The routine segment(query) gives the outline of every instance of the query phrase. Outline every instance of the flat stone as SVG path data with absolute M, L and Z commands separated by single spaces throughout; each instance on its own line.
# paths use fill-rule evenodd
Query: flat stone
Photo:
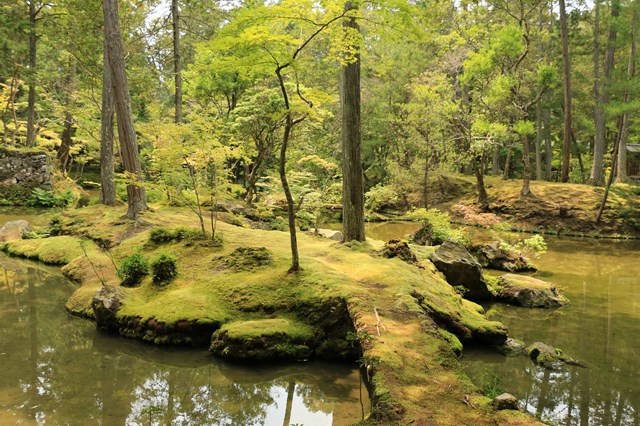
M 498 298 L 503 301 L 512 304 L 530 308 L 554 308 L 562 306 L 568 302 L 566 298 L 559 294 L 558 290 L 553 284 L 527 276 L 512 274 L 506 274 L 498 278 L 500 287 Z
M 17 239 L 21 239 L 24 231 L 28 232 L 32 230 L 31 229 L 29 222 L 25 220 L 16 220 L 7 222 L 0 229 L 0 242 L 3 242 Z

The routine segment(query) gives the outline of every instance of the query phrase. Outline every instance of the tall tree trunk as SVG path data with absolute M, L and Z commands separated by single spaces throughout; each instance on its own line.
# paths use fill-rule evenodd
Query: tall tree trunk
M 107 49 L 115 102 L 115 110 L 117 115 L 118 133 L 120 142 L 123 165 L 125 170 L 135 182 L 127 185 L 128 205 L 127 218 L 137 219 L 139 213 L 147 209 L 145 189 L 137 183 L 143 180 L 133 119 L 130 96 L 125 68 L 124 52 L 117 7 L 117 0 L 102 0 L 104 16 Z
M 361 144 L 360 73 L 360 55 L 358 46 L 349 46 L 356 51 L 352 60 L 342 66 L 341 90 L 342 118 L 342 158 L 343 180 L 343 241 L 347 242 L 352 240 L 365 241 L 364 222 L 364 187 L 361 154 Z M 348 29 L 359 32 L 360 28 L 354 17 L 344 20 L 344 26 Z M 357 10 L 357 5 L 349 1 L 345 5 L 345 11 Z
M 492 176 L 498 176 L 500 173 L 500 167 L 499 163 L 500 153 L 500 145 L 496 144 L 494 147 L 493 151 L 492 160 L 492 170 L 491 172 Z
M 523 137 L 523 146 L 524 150 L 523 155 L 524 170 L 523 177 L 523 186 L 520 193 L 523 197 L 531 195 L 530 187 L 531 171 L 530 150 L 529 135 L 525 134 Z
M 173 38 L 173 54 L 175 90 L 175 115 L 174 119 L 176 124 L 182 122 L 182 86 L 181 65 L 180 40 L 179 17 L 179 13 L 178 0 L 172 0 L 171 6 L 172 16 Z
M 594 47 L 594 75 L 595 79 L 594 86 L 594 95 L 596 100 L 595 119 L 594 159 L 590 179 L 591 185 L 601 186 L 604 182 L 604 156 L 606 141 L 606 111 L 605 109 L 609 99 L 609 86 L 614 65 L 614 59 L 615 45 L 617 36 L 616 21 L 619 14 L 620 5 L 619 0 L 613 0 L 611 7 L 611 19 L 605 55 L 604 74 L 604 84 L 600 85 L 599 71 L 597 43 L 597 39 L 598 33 L 595 34 Z M 599 0 L 596 0 L 596 21 L 594 24 L 595 31 L 599 31 Z
M 559 0 L 561 30 L 563 69 L 563 91 L 564 95 L 563 100 L 564 111 L 563 130 L 562 170 L 561 179 L 562 182 L 568 182 L 569 178 L 571 143 L 571 125 L 572 121 L 571 114 L 572 113 L 571 104 L 570 60 L 567 21 L 565 4 L 565 0 Z
M 628 182 L 627 169 L 627 146 L 630 122 L 629 112 L 625 111 L 622 116 L 622 120 L 620 133 L 620 142 L 618 154 L 617 175 L 616 182 L 624 183 Z M 627 72 L 627 83 L 631 82 L 635 76 L 635 59 L 637 48 L 636 41 L 636 37 L 639 15 L 636 2 L 634 0 L 633 5 L 634 9 L 631 27 L 631 42 Z M 623 96 L 623 102 L 628 104 L 629 98 L 629 88 L 626 86 Z
M 36 43 L 37 39 L 36 28 L 37 16 L 40 10 L 36 9 L 35 0 L 29 0 L 29 59 L 28 82 L 29 89 L 28 94 L 27 119 L 27 135 L 26 144 L 29 148 L 35 146 L 36 139 L 35 118 L 35 104 L 36 96 L 35 87 L 36 85 L 37 47 Z
M 535 179 L 538 180 L 543 180 L 542 165 L 542 106 L 540 102 L 536 106 L 536 127 L 535 150 L 535 164 L 536 168 Z
M 552 173 L 552 169 L 553 151 L 551 138 L 550 119 L 550 111 L 547 107 L 543 112 L 544 137 L 545 145 L 545 177 L 547 181 L 552 181 L 553 176 Z
M 285 415 L 284 419 L 283 426 L 289 426 L 290 424 L 292 410 L 293 400 L 295 392 L 295 388 L 296 384 L 294 380 L 293 380 L 288 383 L 287 398 L 285 410 Z
M 106 41 L 106 36 L 104 39 L 103 64 L 102 99 L 101 130 L 100 163 L 101 193 L 100 200 L 102 204 L 112 206 L 116 204 L 115 172 L 114 167 L 114 116 L 113 93 Z
M 429 180 L 430 158 L 429 142 L 427 139 L 425 146 L 425 166 L 424 170 L 423 189 L 423 205 L 425 209 L 429 209 L 429 190 L 428 186 Z
M 507 153 L 507 155 L 503 172 L 503 176 L 502 179 L 506 181 L 509 177 L 511 163 L 513 146 L 509 142 Z

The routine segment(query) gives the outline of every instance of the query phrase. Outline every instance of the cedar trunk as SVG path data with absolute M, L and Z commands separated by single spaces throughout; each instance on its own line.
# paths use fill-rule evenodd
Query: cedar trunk
M 38 11 L 33 0 L 29 0 L 29 55 L 28 90 L 27 125 L 27 135 L 26 144 L 29 148 L 35 146 L 36 133 L 35 124 L 35 106 L 36 94 L 35 90 L 36 78 L 36 61 L 37 57 L 36 44 L 37 39 L 36 28 L 36 24 Z
M 115 105 L 123 166 L 129 177 L 134 183 L 127 184 L 128 205 L 127 218 L 136 219 L 139 213 L 147 209 L 145 189 L 136 183 L 142 182 L 142 174 L 135 131 L 133 121 L 130 96 L 126 74 L 123 45 L 120 28 L 117 5 L 117 0 L 102 0 L 105 24 L 105 32 Z
M 571 114 L 572 110 L 571 105 L 571 91 L 570 68 L 570 58 L 568 40 L 568 33 L 565 0 L 559 0 L 561 28 L 562 55 L 563 61 L 563 91 L 564 95 L 563 102 L 564 113 L 563 130 L 562 170 L 562 174 L 561 178 L 562 182 L 568 182 L 569 178 L 571 143 L 571 128 L 572 118 Z
M 103 64 L 102 101 L 101 130 L 100 165 L 101 189 L 100 199 L 103 204 L 111 206 L 116 204 L 115 172 L 114 169 L 114 151 L 113 147 L 114 143 L 114 115 L 113 94 L 111 78 L 111 73 L 107 54 L 106 37 L 104 41 Z
M 179 18 L 179 13 L 178 0 L 172 0 L 172 15 L 173 37 L 173 50 L 174 56 L 173 60 L 174 64 L 175 94 L 175 123 L 180 123 L 182 120 L 182 88 L 181 65 L 180 41 Z
M 342 154 L 343 184 L 343 241 L 346 242 L 354 240 L 365 241 L 364 220 L 364 190 L 363 173 L 361 157 L 361 123 L 360 90 L 360 60 L 359 47 L 353 46 L 357 50 L 352 60 L 342 66 L 342 88 L 341 93 L 342 115 Z M 359 26 L 354 17 L 344 21 L 344 27 L 360 32 Z M 348 1 L 344 10 L 355 10 L 355 6 Z

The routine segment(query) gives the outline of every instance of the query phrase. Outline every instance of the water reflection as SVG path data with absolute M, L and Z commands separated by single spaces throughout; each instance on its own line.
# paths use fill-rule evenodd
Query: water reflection
M 640 257 L 640 242 L 629 242 L 547 238 L 550 250 L 536 262 L 541 271 L 537 276 L 558 284 L 571 303 L 562 309 L 547 311 L 496 305 L 490 308 L 493 318 L 502 321 L 509 327 L 511 335 L 529 342 L 540 340 L 565 350 L 569 355 L 587 362 L 589 368 L 566 367 L 554 373 L 534 366 L 525 358 L 507 358 L 474 348 L 465 348 L 464 365 L 474 381 L 481 387 L 507 390 L 520 398 L 525 409 L 543 419 L 566 425 L 640 425 L 640 338 L 640 269 L 637 262 Z
M 280 367 L 242 367 L 216 362 L 204 351 L 157 348 L 97 332 L 91 322 L 69 316 L 63 309 L 65 300 L 73 290 L 73 285 L 51 269 L 46 269 L 0 256 L 0 364 L 4 368 L 0 378 L 0 424 L 32 424 L 221 425 L 284 424 L 343 425 L 358 422 L 370 410 L 366 389 L 361 386 L 358 371 L 343 365 L 312 363 Z

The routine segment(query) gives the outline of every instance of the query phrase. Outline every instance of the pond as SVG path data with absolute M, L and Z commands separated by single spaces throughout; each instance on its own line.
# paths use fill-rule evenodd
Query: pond
M 534 310 L 498 304 L 486 307 L 492 319 L 499 320 L 509 327 L 510 335 L 529 343 L 541 341 L 562 349 L 568 355 L 587 363 L 588 368 L 564 367 L 557 371 L 549 371 L 535 366 L 525 357 L 506 358 L 499 354 L 476 348 L 465 348 L 462 363 L 473 381 L 487 392 L 507 391 L 519 397 L 523 408 L 544 420 L 564 425 L 640 425 L 640 270 L 640 241 L 608 241 L 553 238 L 547 238 L 549 250 L 535 262 L 540 270 L 534 276 L 557 284 L 571 304 L 556 310 Z
M 64 309 L 64 303 L 75 287 L 55 269 L 12 259 L 0 254 L 0 364 L 4 368 L 0 377 L 0 424 L 139 425 L 241 425 L 264 424 L 347 425 L 360 421 L 370 410 L 369 397 L 356 366 L 310 362 L 281 366 L 244 366 L 224 363 L 211 357 L 205 349 L 160 348 L 97 331 L 93 322 L 68 315 Z
M 519 398 L 523 409 L 548 422 L 565 425 L 640 425 L 640 241 L 624 241 L 566 238 L 547 236 L 548 251 L 533 262 L 540 268 L 535 277 L 555 283 L 570 301 L 570 305 L 554 310 L 529 309 L 499 304 L 485 306 L 490 317 L 507 325 L 511 335 L 528 343 L 541 341 L 562 349 L 568 355 L 587 363 L 587 368 L 565 366 L 557 371 L 551 371 L 535 366 L 525 356 L 507 358 L 493 351 L 478 347 L 465 347 L 461 362 L 474 383 L 490 395 L 508 391 Z M 371 223 L 366 225 L 366 236 L 386 241 L 392 238 L 405 238 L 419 228 L 419 223 Z M 486 239 L 492 236 L 481 230 L 471 229 L 474 239 Z M 529 235 L 507 234 L 505 238 L 527 238 Z M 331 229 L 341 229 L 340 224 L 332 224 Z M 498 271 L 487 271 L 495 275 Z

